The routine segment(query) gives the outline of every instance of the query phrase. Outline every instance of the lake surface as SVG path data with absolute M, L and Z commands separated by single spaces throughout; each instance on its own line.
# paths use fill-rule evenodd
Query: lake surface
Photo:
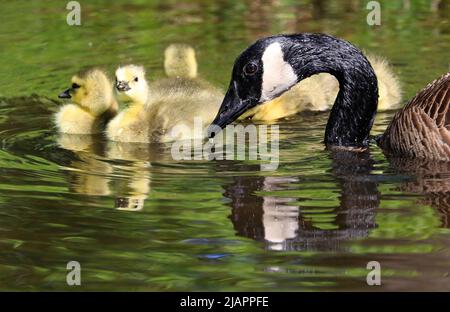
M 130 145 L 112 146 L 102 138 L 63 136 L 57 134 L 52 123 L 52 115 L 61 104 L 56 96 L 69 85 L 71 75 L 88 66 L 101 66 L 112 72 L 118 64 L 137 63 L 146 65 L 149 80 L 164 78 L 162 62 L 164 48 L 171 43 L 188 43 L 196 48 L 201 77 L 224 89 L 227 85 L 233 62 L 238 53 L 259 37 L 282 32 L 323 32 L 347 39 L 365 50 L 389 58 L 401 80 L 405 102 L 429 82 L 448 71 L 450 62 L 450 9 L 448 1 L 441 1 L 436 11 L 427 1 L 382 2 L 382 26 L 367 26 L 365 1 L 191 1 L 181 4 L 174 1 L 137 1 L 82 2 L 82 26 L 67 26 L 65 1 L 10 1 L 1 3 L 2 24 L 0 34 L 0 221 L 0 290 L 239 290 L 271 291 L 378 290 L 450 290 L 450 164 L 389 159 L 374 144 L 367 152 L 354 154 L 325 151 L 321 143 L 328 113 L 306 113 L 277 122 L 280 128 L 280 163 L 277 171 L 261 171 L 259 161 L 176 161 L 171 157 L 170 145 Z M 66 284 L 66 263 L 77 260 L 81 266 L 82 286 L 71 287 Z M 366 285 L 369 261 L 379 261 L 382 271 L 382 287 Z M 382 133 L 394 112 L 378 114 L 372 134 Z

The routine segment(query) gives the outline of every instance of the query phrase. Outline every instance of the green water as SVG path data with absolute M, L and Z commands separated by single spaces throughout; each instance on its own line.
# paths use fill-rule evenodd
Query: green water
M 347 39 L 367 51 L 384 56 L 392 62 L 403 86 L 405 99 L 449 69 L 450 60 L 450 3 L 443 0 L 434 11 L 428 1 L 382 1 L 382 25 L 374 28 L 366 24 L 366 1 L 186 1 L 134 1 L 82 1 L 82 26 L 67 26 L 65 1 L 3 1 L 0 5 L 1 22 L 0 39 L 0 290 L 7 290 L 309 290 L 450 290 L 450 165 L 387 160 L 376 146 L 358 156 L 324 151 L 321 141 L 328 113 L 309 113 L 280 121 L 280 164 L 277 171 L 262 171 L 256 161 L 176 161 L 172 159 L 169 145 L 124 146 L 122 154 L 139 155 L 135 160 L 116 159 L 105 152 L 105 141 L 80 139 L 79 144 L 93 144 L 89 151 L 79 152 L 57 146 L 58 137 L 50 118 L 60 105 L 57 94 L 68 86 L 71 75 L 87 66 L 100 66 L 112 72 L 117 65 L 133 62 L 145 65 L 149 79 L 156 80 L 164 76 L 162 64 L 164 48 L 173 42 L 189 43 L 196 48 L 201 77 L 225 89 L 234 59 L 242 49 L 259 37 L 280 32 L 323 32 Z M 66 264 L 73 259 L 81 264 L 82 285 L 70 287 L 66 285 Z M 379 261 L 382 268 L 382 287 L 366 285 L 368 261 Z M 390 112 L 379 115 L 372 134 L 381 133 L 394 114 Z M 143 209 L 136 211 L 117 209 L 130 203 L 143 204 Z

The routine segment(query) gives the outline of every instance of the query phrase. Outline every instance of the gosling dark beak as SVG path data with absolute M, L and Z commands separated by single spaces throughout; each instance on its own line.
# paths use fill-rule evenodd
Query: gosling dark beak
M 65 99 L 70 99 L 71 97 L 70 93 L 71 89 L 69 88 L 67 89 L 58 95 L 58 98 Z
M 129 86 L 128 82 L 124 81 L 120 81 L 116 82 L 116 88 L 119 92 L 123 92 L 127 91 L 131 89 Z
M 237 94 L 235 85 L 231 84 L 225 96 L 218 113 L 211 125 L 215 125 L 223 129 L 234 121 L 245 112 L 256 105 L 256 101 L 246 100 L 241 100 Z M 210 138 L 214 136 L 213 132 L 208 134 Z

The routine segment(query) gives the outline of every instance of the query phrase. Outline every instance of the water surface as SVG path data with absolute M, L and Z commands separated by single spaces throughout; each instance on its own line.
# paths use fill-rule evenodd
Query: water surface
M 387 159 L 374 144 L 367 152 L 356 154 L 325 151 L 321 143 L 328 113 L 307 113 L 280 121 L 280 164 L 277 171 L 261 171 L 258 161 L 174 161 L 168 145 L 111 145 L 101 138 L 57 135 L 50 118 L 62 103 L 55 96 L 67 86 L 71 75 L 84 67 L 101 66 L 111 71 L 119 64 L 133 62 L 145 65 L 151 81 L 164 77 L 162 63 L 164 47 L 175 42 L 189 43 L 196 48 L 201 76 L 224 89 L 227 85 L 233 61 L 240 51 L 261 36 L 283 32 L 323 32 L 346 38 L 367 51 L 384 56 L 392 62 L 403 86 L 405 99 L 449 69 L 449 1 L 443 1 L 435 12 L 426 1 L 407 1 L 396 3 L 382 1 L 382 26 L 367 26 L 365 1 L 191 1 L 184 3 L 173 1 L 135 1 L 97 2 L 82 3 L 82 25 L 70 27 L 66 23 L 65 1 L 13 1 L 1 3 L 0 61 L 0 290 L 74 290 L 66 284 L 66 263 L 72 260 L 81 262 L 83 290 L 261 290 L 265 291 L 378 290 L 450 290 L 450 165 L 433 162 L 413 162 L 400 159 Z M 368 261 L 380 261 L 383 287 L 369 287 L 366 283 Z M 394 112 L 378 115 L 373 134 L 382 133 Z

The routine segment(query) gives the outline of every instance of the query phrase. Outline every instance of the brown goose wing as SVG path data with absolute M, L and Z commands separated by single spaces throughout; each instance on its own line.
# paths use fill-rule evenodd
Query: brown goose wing
M 434 81 L 421 91 L 401 110 L 396 114 L 380 141 L 380 145 L 388 154 L 407 157 L 433 159 L 437 160 L 450 161 L 450 72 L 440 78 Z

